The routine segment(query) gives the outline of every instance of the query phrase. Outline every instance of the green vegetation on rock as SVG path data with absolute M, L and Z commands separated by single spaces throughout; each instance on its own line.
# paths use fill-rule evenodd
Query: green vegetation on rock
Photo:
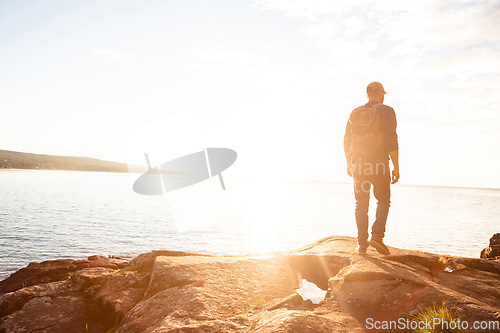
M 26 153 L 4 150 L 0 150 L 0 169 L 28 169 L 51 170 L 95 171 L 108 172 L 136 172 L 145 171 L 138 167 L 134 167 L 134 170 L 130 170 L 127 164 L 117 162 L 105 161 L 93 158 L 83 157 L 63 156 L 45 155 Z

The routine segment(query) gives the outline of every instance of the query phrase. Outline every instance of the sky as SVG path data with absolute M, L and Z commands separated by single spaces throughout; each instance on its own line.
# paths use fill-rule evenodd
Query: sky
M 153 165 L 209 147 L 232 148 L 238 153 L 238 159 L 226 173 L 246 177 L 348 181 L 342 143 L 346 121 L 351 111 L 366 102 L 366 84 L 380 80 L 389 93 L 384 102 L 396 110 L 400 150 L 401 184 L 500 188 L 500 93 L 500 1 L 370 1 L 287 0 L 91 1 L 1 1 L 0 5 L 0 106 L 1 114 L 0 149 L 56 155 L 83 156 L 146 165 L 143 153 L 148 153 Z

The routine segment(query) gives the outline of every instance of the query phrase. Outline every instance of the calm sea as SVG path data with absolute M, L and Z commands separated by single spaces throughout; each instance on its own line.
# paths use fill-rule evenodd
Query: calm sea
M 182 250 L 237 254 L 294 249 L 329 235 L 341 235 L 356 236 L 352 185 L 345 183 L 294 181 L 278 182 L 270 179 L 248 180 L 224 177 L 227 190 L 223 191 L 216 177 L 204 182 L 161 196 L 143 196 L 133 192 L 132 185 L 137 175 L 126 174 L 60 171 L 0 170 L 0 280 L 31 262 L 63 258 L 83 258 L 95 254 L 130 256 L 157 249 Z M 392 187 L 393 198 L 387 226 L 386 243 L 396 247 L 462 256 L 477 257 L 493 234 L 500 231 L 500 190 L 468 189 L 396 185 Z M 371 204 L 371 218 L 376 205 Z

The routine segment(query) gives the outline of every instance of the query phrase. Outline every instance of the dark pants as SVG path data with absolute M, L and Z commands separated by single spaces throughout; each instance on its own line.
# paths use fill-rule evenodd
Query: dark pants
M 354 189 L 356 202 L 355 215 L 358 232 L 358 244 L 364 246 L 368 246 L 368 226 L 369 228 L 368 213 L 371 188 L 373 184 L 373 192 L 377 202 L 376 219 L 372 226 L 372 238 L 382 239 L 384 237 L 385 229 L 390 203 L 390 185 L 391 181 L 389 163 L 367 163 L 359 162 L 354 164 L 353 169 Z

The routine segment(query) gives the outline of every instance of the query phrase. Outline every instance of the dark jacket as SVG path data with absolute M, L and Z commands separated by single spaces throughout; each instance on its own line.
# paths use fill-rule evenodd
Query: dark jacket
M 389 158 L 388 152 L 398 150 L 398 139 L 396 131 L 397 124 L 395 112 L 393 108 L 384 104 L 383 105 L 378 106 L 379 118 L 379 130 L 383 138 L 380 152 L 376 156 L 376 161 L 387 161 Z M 350 153 L 352 136 L 352 130 L 350 122 L 348 120 L 346 127 L 344 138 L 344 151 Z M 368 106 L 376 104 L 378 102 L 370 101 L 364 105 Z

